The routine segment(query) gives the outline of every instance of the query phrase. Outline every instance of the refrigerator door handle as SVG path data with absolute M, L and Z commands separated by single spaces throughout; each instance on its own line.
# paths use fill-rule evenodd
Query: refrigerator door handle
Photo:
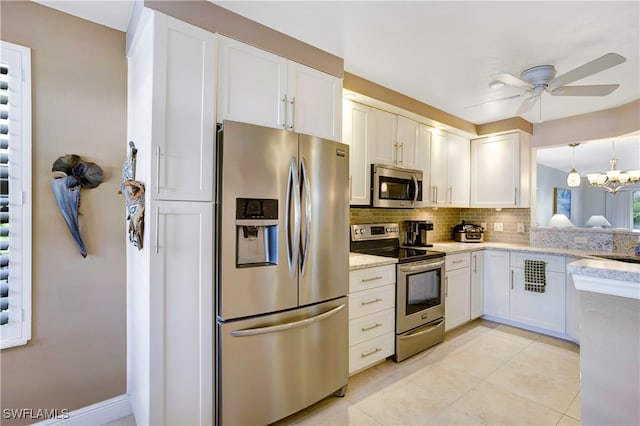
M 298 262 L 299 255 L 300 235 L 300 185 L 298 175 L 296 158 L 294 156 L 290 162 L 289 173 L 287 185 L 286 207 L 285 218 L 286 246 L 287 250 L 288 264 L 291 277 L 294 277 L 296 273 L 296 266 Z M 293 238 L 291 234 L 290 218 L 291 212 L 291 196 L 293 192 L 293 212 L 294 210 Z
M 345 308 L 345 303 L 328 311 L 312 317 L 288 323 L 250 329 L 236 330 L 231 332 L 230 335 L 234 337 L 242 337 L 266 334 L 290 330 L 291 329 L 306 326 L 320 321 L 336 314 Z
M 310 245 L 311 217 L 311 205 L 310 186 L 305 159 L 303 156 L 301 163 L 301 170 L 302 174 L 301 178 L 305 197 L 305 230 L 304 245 L 301 249 L 301 275 L 304 276 L 305 271 L 305 267 L 307 263 L 309 246 Z

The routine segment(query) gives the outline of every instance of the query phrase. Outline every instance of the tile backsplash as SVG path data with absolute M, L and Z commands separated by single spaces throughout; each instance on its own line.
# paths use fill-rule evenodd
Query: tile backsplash
M 451 234 L 454 227 L 463 220 L 469 223 L 479 224 L 486 223 L 487 229 L 485 229 L 484 241 L 524 244 L 529 244 L 530 218 L 530 209 L 503 209 L 499 211 L 492 209 L 429 208 L 411 209 L 350 208 L 350 224 L 369 223 L 403 222 L 409 220 L 431 220 L 434 224 L 434 230 L 428 233 L 428 242 L 443 242 L 452 240 Z M 494 231 L 494 223 L 501 223 L 503 227 L 502 232 Z M 524 228 L 522 232 L 518 232 L 517 225 L 522 224 Z

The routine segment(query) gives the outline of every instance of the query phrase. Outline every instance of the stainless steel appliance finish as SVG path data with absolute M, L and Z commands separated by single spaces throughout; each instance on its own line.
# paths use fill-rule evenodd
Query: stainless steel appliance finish
M 396 352 L 393 358 L 399 362 L 435 344 L 444 340 L 445 302 L 442 283 L 444 278 L 444 268 L 445 262 L 444 257 L 423 261 L 406 263 L 397 265 L 396 302 Z
M 348 309 L 347 297 L 273 315 L 255 317 L 244 320 L 221 323 L 218 344 L 224 347 L 219 362 L 221 372 L 222 410 L 219 424 L 224 425 L 261 425 L 268 424 L 324 398 L 332 392 L 341 390 L 346 383 L 344 371 L 348 371 L 348 358 L 343 355 L 348 352 Z
M 373 207 L 396 208 L 418 208 L 422 207 L 422 190 L 423 172 L 420 170 L 409 169 L 381 164 L 371 164 L 371 183 L 372 187 L 371 202 Z
M 431 247 L 434 245 L 428 243 L 427 232 L 433 230 L 433 222 L 429 221 L 412 221 L 405 221 L 407 229 L 405 244 L 409 246 L 422 247 Z
M 452 237 L 454 241 L 461 242 L 483 242 L 483 238 L 484 230 L 481 226 L 474 224 L 469 224 L 462 220 L 461 223 L 455 226 L 452 232 Z
M 349 206 L 348 179 L 349 152 L 347 145 L 305 135 L 225 120 L 217 142 L 218 160 L 217 170 L 219 183 L 216 196 L 216 302 L 218 364 L 216 369 L 218 416 L 218 424 L 267 424 L 289 415 L 346 386 L 348 379 L 348 338 L 339 337 L 348 329 L 347 305 L 344 297 L 348 292 L 348 210 Z M 274 359 L 287 360 L 287 368 L 282 368 L 283 376 L 273 380 Z M 275 392 L 264 384 L 286 383 L 287 387 Z M 323 375 L 335 377 L 324 381 L 308 379 Z M 259 328 L 259 333 L 237 331 Z
M 403 247 L 399 245 L 399 225 L 395 223 L 386 223 L 382 224 L 351 225 L 351 251 L 390 257 L 398 258 L 396 289 L 396 340 L 394 360 L 399 362 L 443 340 L 445 319 L 443 284 L 444 276 L 444 253 L 412 247 Z

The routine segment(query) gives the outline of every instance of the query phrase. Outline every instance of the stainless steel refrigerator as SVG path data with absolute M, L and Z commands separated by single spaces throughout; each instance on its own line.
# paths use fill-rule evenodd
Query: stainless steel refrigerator
M 225 120 L 218 134 L 217 148 L 216 243 L 216 409 L 218 425 L 254 425 L 271 423 L 302 409 L 332 394 L 343 395 L 348 381 L 348 318 L 349 176 L 349 153 L 347 145 L 306 135 Z

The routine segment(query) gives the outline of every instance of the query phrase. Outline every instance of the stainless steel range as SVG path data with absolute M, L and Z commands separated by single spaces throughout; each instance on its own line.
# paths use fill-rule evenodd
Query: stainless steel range
M 396 339 L 394 361 L 399 362 L 444 340 L 445 319 L 443 283 L 444 278 L 445 253 L 400 245 L 400 227 L 398 223 L 381 223 L 379 224 L 369 224 L 351 225 L 351 241 L 350 250 L 354 252 L 395 258 L 398 259 L 396 278 Z

